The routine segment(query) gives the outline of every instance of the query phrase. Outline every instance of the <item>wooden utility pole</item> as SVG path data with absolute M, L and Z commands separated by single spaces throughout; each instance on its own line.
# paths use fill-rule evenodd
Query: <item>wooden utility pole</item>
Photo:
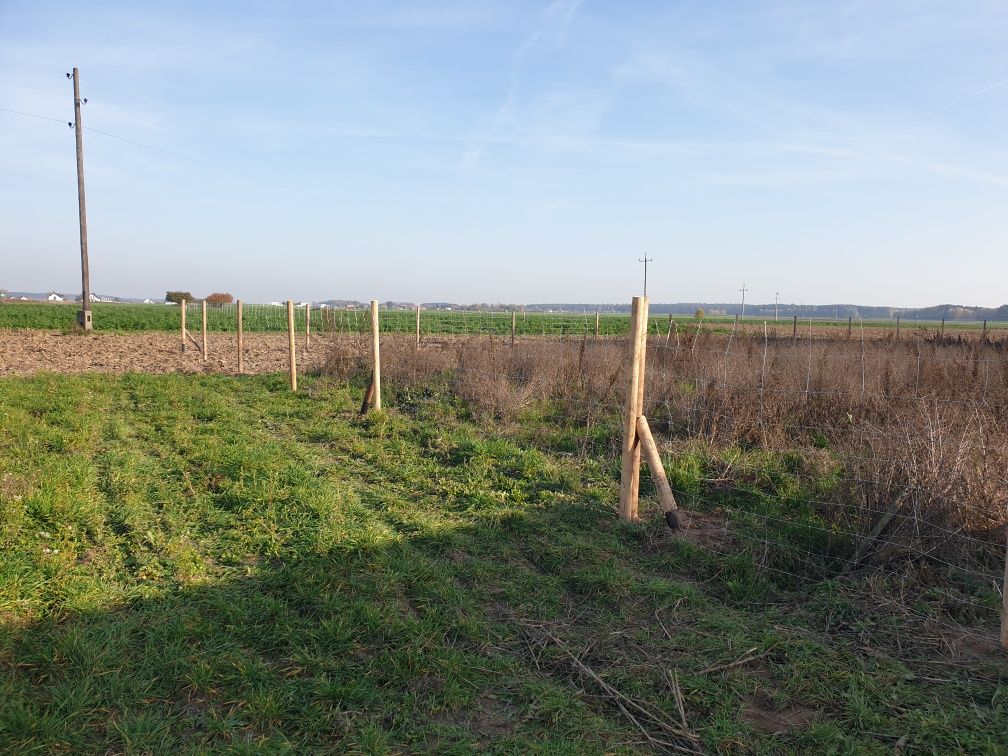
M 82 309 L 78 314 L 78 323 L 86 331 L 91 331 L 93 327 L 90 297 L 91 293 L 89 274 L 85 193 L 83 169 L 83 154 L 81 104 L 78 69 L 74 67 L 72 74 L 74 105 L 77 179 L 78 187 L 80 243 L 82 278 Z

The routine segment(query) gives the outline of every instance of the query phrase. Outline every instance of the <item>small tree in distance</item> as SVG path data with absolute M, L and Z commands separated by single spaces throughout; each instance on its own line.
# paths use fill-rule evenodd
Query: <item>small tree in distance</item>
M 705 313 L 703 309 L 704 308 L 697 308 L 694 315 L 697 320 L 701 320 L 705 317 Z
M 232 303 L 234 299 L 230 293 L 222 292 L 216 292 L 206 296 L 206 301 L 209 305 L 217 307 Z
M 187 302 L 192 302 L 196 301 L 195 297 L 189 291 L 167 291 L 165 298 L 165 302 L 171 302 L 179 305 L 183 299 Z

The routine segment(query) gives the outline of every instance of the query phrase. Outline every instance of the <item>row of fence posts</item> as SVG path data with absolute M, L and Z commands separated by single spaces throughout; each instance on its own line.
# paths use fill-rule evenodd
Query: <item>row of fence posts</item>
M 204 299 L 201 303 L 201 340 L 197 341 L 187 327 L 187 301 L 183 298 L 180 303 L 181 311 L 181 352 L 185 353 L 187 349 L 187 342 L 191 341 L 196 348 L 200 350 L 203 362 L 207 362 L 209 357 L 207 318 L 207 303 Z M 291 390 L 297 391 L 295 308 L 293 300 L 287 300 L 286 304 L 288 332 L 289 374 Z M 237 351 L 237 372 L 241 375 L 244 371 L 244 339 L 243 302 L 239 298 L 236 302 Z M 305 304 L 305 348 L 309 350 L 311 342 L 311 304 Z
M 644 413 L 644 390 L 646 374 L 646 352 L 648 332 L 648 298 L 642 296 L 633 298 L 626 369 L 628 380 L 623 413 L 619 518 L 629 522 L 639 520 L 639 495 L 642 454 L 649 468 L 669 527 L 674 530 L 679 529 L 678 506 L 666 475 L 659 451 Z M 370 406 L 377 411 L 382 409 L 381 392 L 380 325 L 378 300 L 371 300 L 372 373 L 361 407 L 362 415 Z M 297 367 L 294 300 L 287 300 L 287 315 L 290 389 L 297 392 Z M 202 342 L 198 343 L 186 328 L 186 303 L 184 299 L 181 303 L 181 350 L 185 353 L 188 339 L 201 350 L 204 363 L 208 358 L 207 325 L 207 302 L 202 301 Z M 1006 551 L 1000 644 L 1008 650 L 1008 541 Z M 238 373 L 243 373 L 243 309 L 241 300 L 237 300 Z M 419 350 L 421 308 L 416 306 L 415 346 Z M 306 309 L 305 346 L 310 347 L 310 304 Z M 511 346 L 515 345 L 516 329 L 516 311 L 511 312 Z M 600 316 L 595 314 L 595 336 L 599 335 Z M 793 321 L 793 338 L 797 338 L 797 316 Z M 666 337 L 666 344 L 671 335 L 673 326 L 670 314 L 669 333 Z M 848 336 L 853 324 L 848 320 Z

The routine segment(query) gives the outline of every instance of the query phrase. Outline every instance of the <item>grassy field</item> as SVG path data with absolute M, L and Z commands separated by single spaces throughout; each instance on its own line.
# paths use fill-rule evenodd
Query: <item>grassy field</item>
M 0 752 L 408 752 L 595 753 L 670 750 L 769 752 L 1004 752 L 1008 727 L 1008 665 L 1003 657 L 935 637 L 922 617 L 945 610 L 923 599 L 912 616 L 885 601 L 891 589 L 879 575 L 847 579 L 784 579 L 757 567 L 766 546 L 820 531 L 800 502 L 812 483 L 790 475 L 786 457 L 753 451 L 766 473 L 746 495 L 713 494 L 692 538 L 671 535 L 656 519 L 628 526 L 614 520 L 618 474 L 612 453 L 617 419 L 603 417 L 587 431 L 544 403 L 511 422 L 476 421 L 456 399 L 435 389 L 405 388 L 388 400 L 389 412 L 359 417 L 360 389 L 305 376 L 300 394 L 287 392 L 282 376 L 45 376 L 0 380 Z M 678 489 L 698 492 L 721 463 L 696 453 L 667 460 Z M 751 513 L 787 515 L 769 542 Z M 840 537 L 818 536 L 824 558 L 850 548 Z
M 178 331 L 180 326 L 180 312 L 178 306 L 96 303 L 93 307 L 95 329 L 101 331 Z M 483 334 L 510 335 L 511 314 L 506 312 L 423 311 L 422 332 L 426 334 Z M 0 302 L 0 328 L 21 328 L 59 330 L 73 330 L 79 305 L 71 304 Z M 572 335 L 595 334 L 595 313 L 517 313 L 515 322 L 517 335 Z M 370 327 L 369 313 L 362 311 L 316 310 L 312 314 L 312 327 L 317 331 L 362 331 Z M 286 331 L 286 308 L 265 305 L 244 305 L 243 326 L 247 332 Z M 410 333 L 415 331 L 415 312 L 407 310 L 383 310 L 380 315 L 382 331 Z M 234 305 L 208 309 L 208 329 L 215 332 L 236 331 L 236 313 Z M 629 328 L 629 314 L 603 314 L 598 321 L 601 335 L 625 334 Z M 702 320 L 708 330 L 729 332 L 734 318 L 709 316 Z M 649 326 L 650 333 L 667 334 L 669 315 L 652 315 Z M 980 324 L 947 322 L 945 328 L 947 334 L 978 331 Z M 847 320 L 816 320 L 813 327 L 818 331 L 847 328 Z M 677 316 L 673 317 L 683 335 L 694 329 L 697 322 L 692 316 Z M 895 320 L 887 321 L 865 321 L 864 327 L 871 331 L 895 329 Z M 195 332 L 200 328 L 200 311 L 191 305 L 187 315 L 189 329 Z M 939 323 L 904 321 L 901 326 L 909 333 L 916 325 L 937 330 Z M 786 335 L 791 333 L 792 319 L 783 317 L 779 322 L 769 324 Z M 747 318 L 742 323 L 751 329 L 762 329 L 764 320 Z M 296 329 L 304 330 L 304 309 L 296 309 Z M 990 331 L 1008 328 L 1008 323 L 990 322 Z M 799 332 L 808 328 L 808 321 L 798 318 Z

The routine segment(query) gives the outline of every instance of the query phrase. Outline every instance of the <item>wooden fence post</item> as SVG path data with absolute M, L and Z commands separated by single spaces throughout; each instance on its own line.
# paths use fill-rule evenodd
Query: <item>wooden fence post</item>
M 310 337 L 311 333 L 310 328 L 310 321 L 311 305 L 310 301 L 305 303 L 306 321 L 306 329 L 305 334 L 306 338 L 305 340 L 306 352 L 310 347 Z
M 793 339 L 796 340 L 797 336 L 797 317 L 795 314 L 793 321 Z
M 372 380 L 373 392 L 373 406 L 376 411 L 381 411 L 380 359 L 379 317 L 378 300 L 371 300 L 371 322 L 373 353 L 373 376 Z
M 620 520 L 633 521 L 637 518 L 641 449 L 637 431 L 638 418 L 642 413 L 642 401 L 644 378 L 648 301 L 646 297 L 633 297 L 627 363 L 629 377 L 624 407 L 619 514 Z
M 241 298 L 236 301 L 237 311 L 237 369 L 239 374 L 243 374 L 243 304 Z
M 415 345 L 418 350 L 419 349 L 420 343 L 421 311 L 420 305 L 416 305 L 416 322 Z
M 186 348 L 186 301 L 183 297 L 181 301 L 181 352 L 185 354 Z
M 287 300 L 287 308 L 289 359 L 289 372 L 290 386 L 292 391 L 297 391 L 296 345 L 295 340 L 294 309 L 294 305 L 293 300 Z
M 513 348 L 515 344 L 516 320 L 516 310 L 512 309 L 511 326 L 511 347 Z
M 985 319 L 983 320 L 982 335 L 982 343 L 987 344 L 987 320 Z
M 852 326 L 852 316 L 849 316 L 848 323 L 847 335 L 847 339 L 849 340 L 851 336 Z
M 899 339 L 900 329 L 900 315 L 897 315 L 896 320 L 896 326 L 895 337 L 897 341 Z
M 208 358 L 207 329 L 207 305 L 205 297 L 202 301 L 202 357 L 205 364 Z
M 595 320 L 595 337 L 598 338 L 600 334 L 600 314 L 596 311 Z
M 943 341 L 944 337 L 945 318 L 943 316 L 941 323 L 940 331 L 939 340 Z

